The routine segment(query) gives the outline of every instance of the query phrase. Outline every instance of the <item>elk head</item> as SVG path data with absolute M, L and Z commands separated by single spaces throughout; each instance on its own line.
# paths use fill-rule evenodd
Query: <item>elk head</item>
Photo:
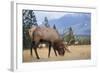
M 60 40 L 56 40 L 53 45 L 53 48 L 57 51 L 59 55 L 64 56 L 65 52 L 65 47 L 62 41 Z

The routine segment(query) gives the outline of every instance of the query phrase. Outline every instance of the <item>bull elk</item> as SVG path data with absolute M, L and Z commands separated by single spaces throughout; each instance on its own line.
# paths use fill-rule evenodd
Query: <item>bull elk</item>
M 67 49 L 69 53 L 70 51 L 65 47 L 61 38 L 59 34 L 55 29 L 46 27 L 44 27 L 34 26 L 30 28 L 29 31 L 29 35 L 30 37 L 32 42 L 31 43 L 30 52 L 32 57 L 32 49 L 33 47 L 37 58 L 38 59 L 40 59 L 37 52 L 37 48 L 40 42 L 48 42 L 49 46 L 49 50 L 48 57 L 50 57 L 50 54 L 51 48 L 52 46 L 56 56 L 57 56 L 56 50 L 57 51 L 59 55 L 64 56 L 65 52 L 65 49 Z

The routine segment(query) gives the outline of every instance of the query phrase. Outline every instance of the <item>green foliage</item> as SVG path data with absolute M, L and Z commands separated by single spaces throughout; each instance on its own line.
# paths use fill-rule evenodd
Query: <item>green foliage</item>
M 37 27 L 37 22 L 34 11 L 32 10 L 27 10 L 23 9 L 22 12 L 23 17 L 22 15 L 23 21 L 23 25 L 31 25 L 29 26 L 36 25 Z
M 25 49 L 30 47 L 31 42 L 28 31 L 29 27 L 28 24 L 26 27 L 24 24 L 23 29 L 23 48 L 25 48 Z
M 70 27 L 68 31 L 68 34 L 66 35 L 64 35 L 64 41 L 68 42 L 69 44 L 73 44 L 75 41 L 75 39 L 72 28 Z
M 91 44 L 91 40 L 90 35 L 74 35 L 73 32 L 74 32 L 71 27 L 70 27 L 68 31 L 68 34 L 65 34 L 63 38 L 64 40 L 65 41 L 69 43 L 70 44 L 75 44 L 75 41 L 77 41 L 79 45 L 90 45 Z
M 31 40 L 29 36 L 29 35 L 28 31 L 31 26 L 33 25 L 38 26 L 37 23 L 37 21 L 34 13 L 33 10 L 23 10 L 22 13 L 23 17 L 22 15 L 23 25 L 23 48 L 25 49 L 30 48 Z
M 82 45 L 90 45 L 91 43 L 91 39 L 89 35 L 77 35 L 76 37 L 75 35 L 76 41 L 79 41 L 79 44 Z

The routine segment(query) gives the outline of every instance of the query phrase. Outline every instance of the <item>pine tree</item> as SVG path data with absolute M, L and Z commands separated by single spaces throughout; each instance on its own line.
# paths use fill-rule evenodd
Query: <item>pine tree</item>
M 72 28 L 70 26 L 67 37 L 68 41 L 69 44 L 73 44 L 75 41 L 75 39 Z
M 53 26 L 54 29 L 56 29 L 55 23 Z
M 32 25 L 36 25 L 37 27 L 37 22 L 36 17 L 33 10 L 23 10 L 23 25 L 27 25 L 31 27 Z
M 23 27 L 23 48 L 29 48 L 30 46 L 30 38 L 28 33 L 28 29 L 33 25 L 34 25 L 38 26 L 37 22 L 36 17 L 33 10 L 25 10 L 25 8 L 22 12 L 23 17 L 22 15 Z
M 44 19 L 44 24 L 46 27 L 50 27 L 48 22 L 48 18 L 46 16 Z

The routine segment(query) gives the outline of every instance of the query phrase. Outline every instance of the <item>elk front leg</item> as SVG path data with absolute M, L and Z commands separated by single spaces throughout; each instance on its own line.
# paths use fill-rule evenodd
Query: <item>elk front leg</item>
M 34 48 L 34 49 L 37 59 L 40 59 L 37 52 L 37 48 Z
M 31 42 L 30 51 L 30 55 L 33 56 L 32 49 L 34 45 L 33 46 L 33 42 Z
M 36 43 L 35 41 L 35 45 L 34 49 L 37 59 L 40 59 L 38 53 L 37 52 L 37 48 L 39 43 Z

